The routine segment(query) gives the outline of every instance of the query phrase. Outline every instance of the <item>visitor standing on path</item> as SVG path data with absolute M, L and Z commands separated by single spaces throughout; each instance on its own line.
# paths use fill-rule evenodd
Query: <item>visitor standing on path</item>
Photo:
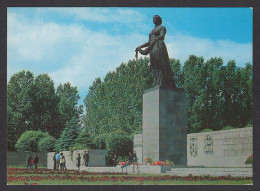
M 128 161 L 130 164 L 132 161 L 132 154 L 133 153 L 129 152 Z
M 54 167 L 53 165 L 53 170 L 56 170 L 56 154 L 58 153 L 55 152 L 53 157 Z
M 83 155 L 84 163 L 84 164 L 86 167 L 89 166 L 89 151 L 86 152 L 85 150 Z
M 136 164 L 137 162 L 137 158 L 136 151 L 133 151 L 132 158 L 132 162 Z
M 60 169 L 63 170 L 63 153 L 61 153 L 60 156 Z
M 31 165 L 31 161 L 32 159 L 31 154 L 29 154 L 26 162 L 27 164 L 27 168 L 26 169 L 28 169 L 28 167 L 32 166 Z
M 76 166 L 78 167 L 78 171 L 80 169 L 80 165 L 81 157 L 79 152 L 78 155 L 76 159 Z
M 36 153 L 34 160 L 35 168 L 36 169 L 37 169 L 39 160 L 39 158 Z
M 118 161 L 117 162 L 117 157 L 115 153 L 112 158 L 112 166 L 116 166 Z
M 30 167 L 30 169 L 33 169 L 34 162 L 33 158 L 31 158 Z
M 63 164 L 62 165 L 63 170 L 66 170 L 66 162 L 64 154 L 62 157 Z
M 60 155 L 59 150 L 55 156 L 56 160 L 56 169 L 59 169 L 60 165 Z

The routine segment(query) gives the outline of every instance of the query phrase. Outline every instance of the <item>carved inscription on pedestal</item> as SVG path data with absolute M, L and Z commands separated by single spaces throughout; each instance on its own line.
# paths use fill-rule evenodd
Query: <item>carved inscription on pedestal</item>
M 192 157 L 196 157 L 198 153 L 198 145 L 197 138 L 190 138 L 190 154 Z

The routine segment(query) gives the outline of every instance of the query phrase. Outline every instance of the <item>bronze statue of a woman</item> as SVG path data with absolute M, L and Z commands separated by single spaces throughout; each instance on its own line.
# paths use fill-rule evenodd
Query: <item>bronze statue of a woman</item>
M 136 48 L 136 53 L 140 52 L 141 54 L 146 55 L 150 52 L 150 66 L 156 84 L 163 88 L 169 89 L 173 89 L 177 87 L 176 86 L 173 77 L 173 73 L 171 69 L 170 64 L 169 58 L 166 46 L 164 42 L 165 35 L 166 33 L 166 29 L 165 27 L 161 25 L 162 21 L 161 17 L 157 15 L 156 14 L 153 18 L 153 23 L 155 24 L 155 28 L 150 32 L 149 37 L 149 41 L 141 45 Z M 145 48 L 143 47 L 147 47 L 147 48 L 143 50 L 140 48 Z

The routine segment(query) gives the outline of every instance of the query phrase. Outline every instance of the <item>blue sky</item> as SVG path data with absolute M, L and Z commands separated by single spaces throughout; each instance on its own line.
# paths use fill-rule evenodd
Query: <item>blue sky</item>
M 149 33 L 154 26 L 152 22 L 152 17 L 156 14 L 162 16 L 163 24 L 167 30 L 165 41 L 171 58 L 180 59 L 182 64 L 192 54 L 199 56 L 203 56 L 206 60 L 212 57 L 222 57 L 225 63 L 232 59 L 236 61 L 237 65 L 243 67 L 248 62 L 252 62 L 252 21 L 253 10 L 250 8 L 8 8 L 8 15 L 7 19 L 8 25 L 8 50 L 7 54 L 8 62 L 8 81 L 13 74 L 22 70 L 28 70 L 32 72 L 36 75 L 43 73 L 48 73 L 54 81 L 55 86 L 69 81 L 72 85 L 77 86 L 81 97 L 80 103 L 82 104 L 90 86 L 97 76 L 103 78 L 109 71 L 114 70 L 122 63 L 134 58 L 135 53 L 134 51 L 137 46 L 147 41 Z

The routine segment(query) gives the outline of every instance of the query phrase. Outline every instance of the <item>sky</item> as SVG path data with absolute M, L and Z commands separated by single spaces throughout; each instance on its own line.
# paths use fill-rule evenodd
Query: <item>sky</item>
M 9 7 L 7 14 L 7 82 L 12 75 L 22 70 L 32 71 L 35 77 L 40 74 L 44 73 L 48 73 L 53 80 L 56 88 L 59 84 L 70 82 L 73 86 L 77 86 L 81 98 L 78 104 L 83 104 L 89 88 L 95 79 L 99 77 L 103 79 L 108 72 L 116 69 L 122 63 L 127 63 L 130 59 L 134 59 L 136 47 L 148 41 L 149 35 L 154 26 L 152 19 L 154 15 L 160 15 L 163 21 L 162 25 L 166 27 L 167 31 L 165 41 L 170 58 L 180 59 L 182 64 L 188 59 L 189 55 L 203 56 L 206 60 L 212 57 L 222 57 L 226 65 L 229 60 L 236 60 L 237 66 L 244 67 L 247 62 L 252 63 L 253 10 L 250 8 L 92 8 L 88 7 L 68 8 L 21 8 Z

